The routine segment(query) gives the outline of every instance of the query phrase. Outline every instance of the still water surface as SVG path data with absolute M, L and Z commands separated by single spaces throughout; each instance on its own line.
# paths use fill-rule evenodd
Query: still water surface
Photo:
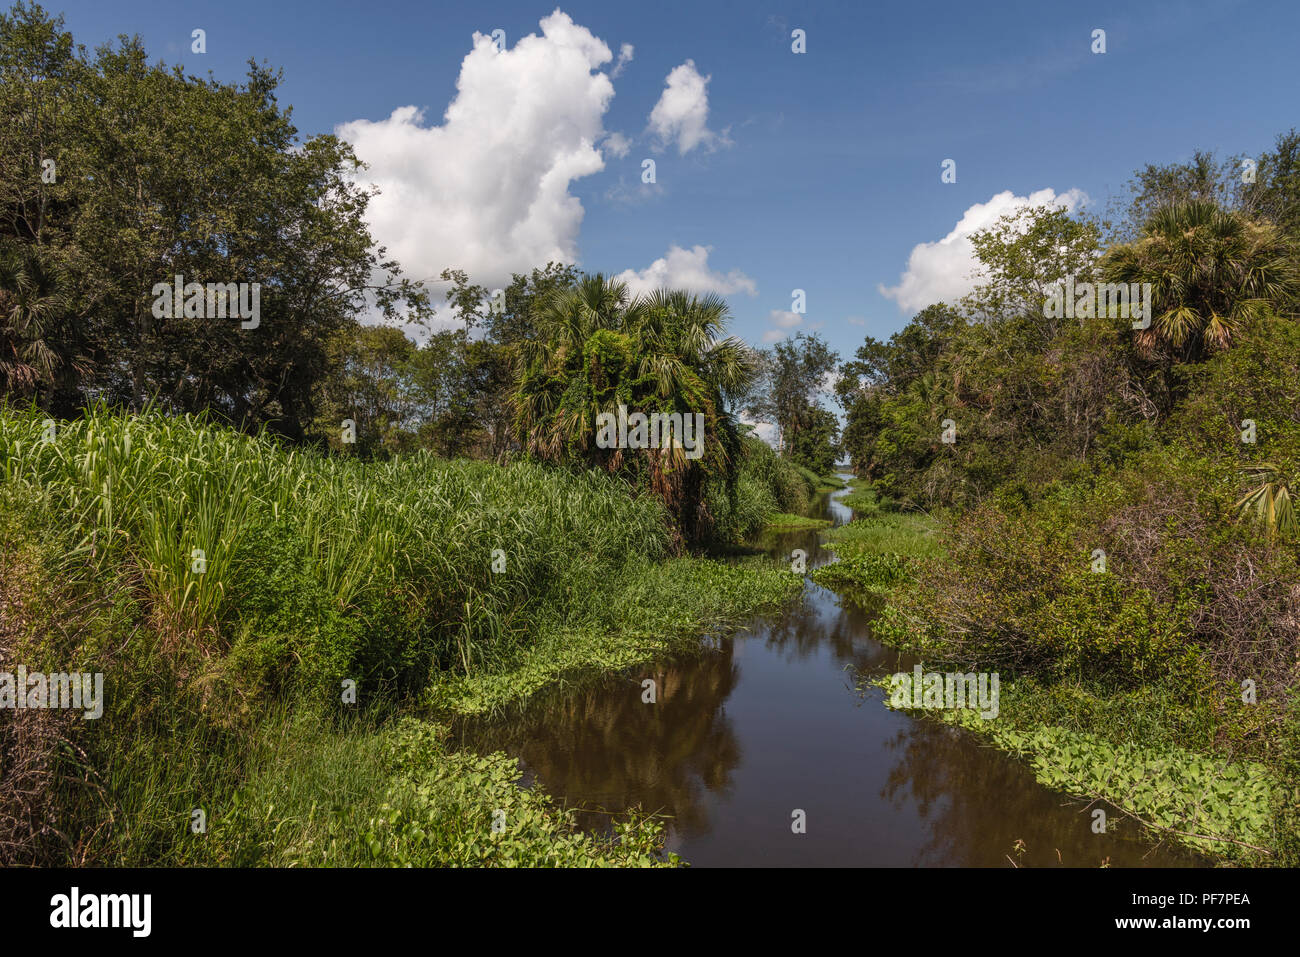
M 583 688 L 540 697 L 508 720 L 464 724 L 458 730 L 462 745 L 479 750 L 503 750 L 521 760 L 527 782 L 537 781 L 559 800 L 579 810 L 584 827 L 603 827 L 610 813 L 636 806 L 668 817 L 667 847 L 695 866 L 1009 866 L 1009 858 L 1024 866 L 1178 866 L 1198 863 L 1192 855 L 1166 845 L 1158 846 L 1112 815 L 1110 834 L 1092 834 L 1092 815 L 1082 804 L 1042 787 L 1022 764 L 982 744 L 977 735 L 884 707 L 881 688 L 858 689 L 857 674 L 872 676 L 910 669 L 916 661 L 875 641 L 867 612 L 807 580 L 802 595 L 780 614 L 765 616 L 731 636 L 714 639 L 704 653 L 663 662 Z M 812 532 L 796 532 L 764 540 L 772 555 L 787 563 L 792 549 L 805 549 L 809 569 L 835 559 Z M 821 516 L 841 525 L 852 518 L 840 491 L 821 500 Z M 657 704 L 642 703 L 642 679 L 657 681 Z M 806 811 L 806 834 L 792 833 L 792 811 Z

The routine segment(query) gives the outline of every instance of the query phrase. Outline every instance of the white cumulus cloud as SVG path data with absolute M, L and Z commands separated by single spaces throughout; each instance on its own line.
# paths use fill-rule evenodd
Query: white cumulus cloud
M 720 134 L 708 129 L 708 99 L 707 86 L 712 77 L 699 74 L 693 60 L 689 59 L 669 72 L 663 93 L 650 114 L 648 128 L 655 137 L 660 150 L 675 142 L 680 156 L 700 146 L 712 150 L 729 144 L 725 130 Z
M 696 294 L 711 293 L 726 295 L 741 293 L 751 296 L 758 294 L 753 280 L 739 270 L 731 270 L 725 274 L 711 269 L 707 261 L 713 247 L 697 245 L 688 250 L 673 244 L 666 254 L 640 272 L 628 268 L 614 278 L 627 284 L 632 295 L 639 295 L 661 288 L 685 290 Z
M 790 335 L 796 328 L 802 324 L 804 318 L 802 314 L 788 310 L 772 310 L 769 314 L 768 320 L 772 327 L 766 330 L 762 336 L 762 343 L 767 344 L 772 344 Z
M 985 203 L 978 203 L 967 209 L 955 227 L 941 240 L 916 245 L 909 255 L 907 267 L 896 287 L 877 286 L 881 295 L 894 300 L 902 311 L 915 312 L 937 302 L 954 302 L 973 290 L 979 281 L 978 264 L 970 238 L 971 234 L 994 225 L 1001 216 L 1027 206 L 1056 206 L 1072 211 L 1086 204 L 1089 198 L 1077 188 L 1059 194 L 1047 187 L 1025 196 L 1017 196 L 1008 190 L 995 195 Z
M 525 35 L 513 47 L 498 53 L 489 37 L 475 33 L 472 48 L 462 62 L 455 93 L 439 125 L 426 123 L 423 109 L 406 105 L 379 122 L 360 119 L 338 125 L 335 133 L 352 144 L 369 169 L 360 172 L 359 181 L 380 188 L 367 213 L 372 232 L 413 278 L 433 277 L 449 266 L 466 269 L 472 281 L 491 287 L 507 285 L 512 273 L 553 261 L 577 262 L 577 240 L 584 212 L 581 202 L 568 191 L 574 181 L 605 168 L 598 145 L 606 136 L 602 121 L 615 91 L 609 77 L 596 70 L 613 59 L 608 45 L 558 9 L 540 21 L 541 35 Z M 603 142 L 612 154 L 625 147 L 616 134 Z M 631 59 L 631 47 L 625 47 L 620 62 Z

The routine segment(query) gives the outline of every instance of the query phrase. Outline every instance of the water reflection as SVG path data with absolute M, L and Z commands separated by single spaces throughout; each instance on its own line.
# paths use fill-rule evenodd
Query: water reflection
M 857 690 L 856 673 L 881 674 L 910 669 L 912 662 L 872 639 L 869 614 L 810 582 L 792 606 L 695 655 L 544 697 L 513 719 L 458 728 L 464 745 L 480 750 L 502 749 L 520 758 L 529 780 L 539 780 L 553 795 L 580 809 L 583 826 L 603 827 L 609 812 L 638 806 L 670 817 L 668 846 L 694 865 L 773 865 L 1008 866 L 1008 856 L 1025 865 L 1128 866 L 1194 864 L 1192 856 L 1168 847 L 1154 848 L 1123 827 L 1101 836 L 1091 833 L 1091 817 L 1081 805 L 1040 787 L 1026 768 L 965 732 L 886 709 L 878 689 Z M 811 532 L 776 535 L 763 544 L 775 560 L 787 561 L 794 547 L 807 551 L 809 568 L 834 559 Z M 848 508 L 828 498 L 822 512 L 838 524 L 849 519 Z M 657 703 L 642 702 L 642 679 L 656 680 Z M 792 811 L 806 812 L 807 832 L 792 833 Z
M 522 721 L 469 729 L 470 740 L 520 756 L 529 775 L 544 782 L 550 791 L 584 807 L 580 817 L 585 826 L 604 826 L 603 810 L 621 810 L 639 803 L 645 810 L 670 814 L 677 829 L 694 833 L 709 827 L 704 792 L 725 793 L 742 756 L 739 741 L 724 707 L 739 678 L 732 641 L 722 641 L 719 647 L 688 659 L 638 671 L 634 677 L 612 677 L 589 689 L 536 703 Z M 642 679 L 656 681 L 657 702 L 643 703 Z

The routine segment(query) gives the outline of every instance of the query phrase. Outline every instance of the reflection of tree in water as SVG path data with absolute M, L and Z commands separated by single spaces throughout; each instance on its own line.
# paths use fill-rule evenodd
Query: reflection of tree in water
M 768 647 L 791 660 L 805 659 L 818 653 L 825 645 L 840 663 L 854 666 L 852 671 L 875 672 L 892 668 L 898 653 L 881 645 L 872 638 L 871 621 L 881 611 L 878 604 L 863 605 L 810 582 L 800 597 L 781 613 L 762 619 L 764 627 L 755 629 L 755 637 L 764 639 Z M 808 571 L 836 560 L 835 552 L 824 547 L 817 532 L 799 531 L 766 535 L 763 544 L 770 557 L 779 563 L 788 564 L 792 551 L 797 548 L 804 549 Z M 823 507 L 820 517 L 829 517 L 829 512 Z
M 911 802 L 920 820 L 927 823 L 929 836 L 918 852 L 915 865 L 982 866 L 1009 866 L 1008 855 L 1019 865 L 1097 867 L 1107 858 L 1112 866 L 1178 866 L 1196 863 L 1194 856 L 1167 845 L 1153 849 L 1134 822 L 1122 821 L 1109 805 L 1095 805 L 1107 811 L 1109 833 L 1093 834 L 1091 808 L 1040 786 L 1029 769 L 1011 757 L 982 744 L 970 733 L 928 719 L 911 720 L 887 745 L 896 755 L 882 796 L 900 808 Z M 1027 844 L 1022 858 L 1012 850 L 1018 838 Z
M 499 749 L 518 756 L 549 794 L 562 801 L 570 794 L 586 808 L 617 812 L 639 803 L 644 811 L 673 815 L 675 828 L 684 833 L 698 833 L 708 826 L 701 790 L 725 791 L 740 758 L 739 746 L 722 706 L 738 681 L 731 640 L 723 640 L 719 649 L 680 664 L 668 663 L 628 677 L 613 678 L 584 691 L 557 695 L 529 712 L 525 720 L 466 729 L 465 740 L 478 750 Z M 643 703 L 641 682 L 648 677 L 656 682 L 657 703 Z M 601 826 L 605 816 L 579 813 L 583 826 Z
M 753 637 L 764 640 L 767 647 L 790 660 L 800 660 L 829 651 L 839 663 L 852 666 L 847 673 L 849 683 L 853 682 L 857 672 L 874 673 L 887 669 L 892 670 L 898 654 L 873 639 L 870 624 L 875 612 L 838 598 L 828 590 L 812 585 L 794 602 L 782 612 L 763 619 L 763 627 L 754 629 Z

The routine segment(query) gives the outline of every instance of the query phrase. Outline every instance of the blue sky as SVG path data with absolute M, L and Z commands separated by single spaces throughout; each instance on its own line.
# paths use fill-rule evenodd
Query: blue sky
M 901 327 L 920 303 L 960 287 L 968 257 L 959 235 L 941 244 L 964 220 L 967 230 L 1029 198 L 1104 206 L 1140 165 L 1187 159 L 1195 149 L 1257 154 L 1299 121 L 1295 56 L 1300 4 L 1280 2 L 776 4 L 724 2 L 487 2 L 461 6 L 433 2 L 52 0 L 78 41 L 90 47 L 124 33 L 142 35 L 151 56 L 229 81 L 240 79 L 249 56 L 284 69 L 282 96 L 303 135 L 340 131 L 351 137 L 392 203 L 377 214 L 374 229 L 416 277 L 458 264 L 482 281 L 528 267 L 537 250 L 565 249 L 589 271 L 632 272 L 648 283 L 661 276 L 727 293 L 738 334 L 757 345 L 798 330 L 817 330 L 847 359 L 866 334 L 884 337 Z M 474 34 L 505 30 L 506 56 L 471 55 Z M 457 95 L 461 79 L 464 111 L 446 135 L 431 132 Z M 669 106 L 651 123 L 670 76 L 688 63 Z M 642 160 L 656 160 L 656 190 L 641 185 Z M 795 288 L 807 291 L 807 314 L 790 314 Z M 806 30 L 807 53 L 791 52 L 791 30 Z M 206 30 L 206 54 L 189 50 L 194 28 Z M 944 159 L 956 160 L 956 183 L 940 182 Z M 1096 28 L 1106 30 L 1106 53 L 1090 52 Z M 422 118 L 389 119 L 407 105 L 425 110 Z

